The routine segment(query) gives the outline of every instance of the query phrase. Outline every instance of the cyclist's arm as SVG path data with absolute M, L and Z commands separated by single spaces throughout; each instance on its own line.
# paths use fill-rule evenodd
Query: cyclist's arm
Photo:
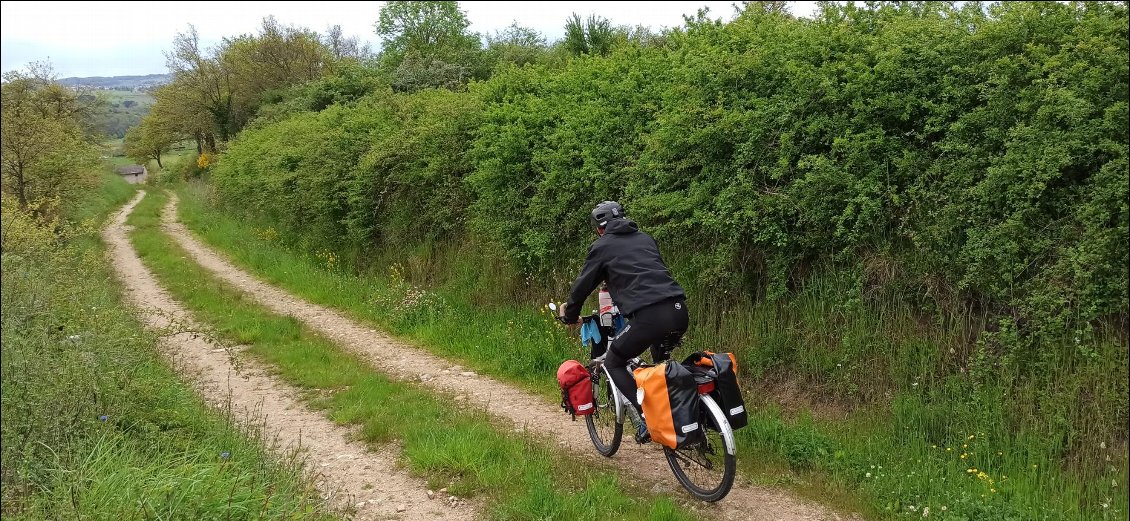
M 578 277 L 572 287 L 568 301 L 565 306 L 564 323 L 575 323 L 579 318 L 581 307 L 588 296 L 604 278 L 604 264 L 598 253 L 595 242 L 590 248 L 585 262 Z

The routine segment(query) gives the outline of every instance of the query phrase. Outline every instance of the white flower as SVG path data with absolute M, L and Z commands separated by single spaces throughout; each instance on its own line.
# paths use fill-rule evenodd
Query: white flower
M 928 517 L 930 512 L 930 509 L 927 505 L 925 508 L 924 506 L 922 513 L 922 517 Z
M 871 478 L 872 476 L 873 475 L 869 472 L 865 474 L 865 478 Z

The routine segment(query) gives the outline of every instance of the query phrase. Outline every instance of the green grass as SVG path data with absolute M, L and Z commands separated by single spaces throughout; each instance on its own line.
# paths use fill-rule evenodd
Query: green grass
M 136 187 L 126 182 L 121 176 L 106 168 L 100 174 L 100 181 L 92 194 L 82 200 L 69 205 L 66 209 L 65 215 L 68 220 L 79 223 L 87 222 L 97 226 L 103 223 L 106 218 L 131 198 L 136 191 Z
M 34 233 L 35 224 L 4 201 L 4 250 L 0 259 L 1 355 L 0 362 L 2 449 L 2 512 L 4 519 L 165 519 L 332 518 L 323 509 L 319 495 L 294 459 L 271 456 L 258 432 L 233 426 L 226 412 L 208 407 L 181 382 L 159 355 L 156 336 L 136 321 L 123 301 L 93 227 L 87 227 L 65 244 L 56 244 L 50 229 Z M 121 179 L 106 177 L 106 182 L 79 204 L 67 205 L 67 215 L 97 223 L 133 192 Z
M 558 454 L 552 441 L 534 440 L 511 433 L 509 426 L 495 426 L 485 412 L 468 411 L 418 385 L 393 381 L 374 371 L 361 357 L 345 352 L 323 337 L 310 331 L 293 318 L 276 315 L 246 298 L 243 293 L 217 280 L 187 258 L 187 254 L 159 229 L 159 211 L 167 200 L 163 194 L 150 194 L 136 209 L 129 222 L 137 228 L 130 236 L 146 264 L 154 271 L 161 282 L 201 320 L 213 326 L 226 341 L 249 345 L 248 352 L 273 367 L 282 379 L 309 392 L 307 396 L 314 406 L 325 409 L 337 423 L 359 425 L 362 440 L 377 445 L 396 440 L 403 448 L 403 456 L 409 468 L 425 477 L 433 487 L 445 486 L 459 497 L 487 497 L 491 516 L 498 519 L 590 519 L 601 517 L 624 519 L 686 519 L 691 516 L 677 508 L 671 498 L 646 495 L 611 474 Z
M 1095 402 L 1067 403 L 1041 387 L 1063 385 L 1064 367 L 1052 358 L 1049 380 L 1032 379 L 1021 389 L 1007 387 L 1013 376 L 993 372 L 992 366 L 977 366 L 977 353 L 962 345 L 965 329 L 976 325 L 955 320 L 923 325 L 906 306 L 843 302 L 842 291 L 854 281 L 818 276 L 790 302 L 726 308 L 692 299 L 693 327 L 684 350 L 707 348 L 737 352 L 748 400 L 755 410 L 750 426 L 737 432 L 741 473 L 761 483 L 782 485 L 849 510 L 859 509 L 883 517 L 919 517 L 923 507 L 957 518 L 996 519 L 1101 519 L 1124 516 L 1127 494 L 1126 440 L 1093 441 L 1084 448 L 1092 459 L 1112 458 L 1103 468 L 1073 468 L 1064 447 L 1076 442 L 1042 434 L 1048 427 L 1016 420 L 1016 407 L 1031 407 L 1033 418 L 1068 422 L 1087 414 L 1119 415 L 1106 407 L 1126 394 L 1124 384 L 1078 391 L 1081 396 L 1103 397 Z M 353 274 L 329 250 L 305 252 L 289 245 L 302 242 L 265 224 L 230 216 L 207 205 L 207 187 L 197 184 L 181 191 L 181 218 L 203 238 L 264 279 L 312 301 L 338 309 L 481 372 L 516 383 L 552 399 L 557 393 L 552 376 L 561 359 L 582 357 L 577 345 L 535 308 L 495 303 L 484 305 L 482 296 L 471 293 L 499 279 L 464 251 L 442 254 L 466 259 L 430 258 L 421 263 L 444 266 L 445 274 L 433 287 L 415 287 L 404 273 L 428 270 L 400 264 L 382 274 Z M 1125 345 L 1118 338 L 1093 335 L 1083 340 L 1098 353 L 1066 383 L 1103 382 L 1102 374 L 1125 374 Z M 809 413 L 803 404 L 786 410 L 776 406 L 775 386 L 765 381 L 803 386 L 802 398 L 828 399 L 839 405 L 829 414 Z M 964 360 L 969 374 L 948 374 L 941 369 L 954 360 Z M 1066 346 L 1049 346 L 1048 357 L 1063 352 Z

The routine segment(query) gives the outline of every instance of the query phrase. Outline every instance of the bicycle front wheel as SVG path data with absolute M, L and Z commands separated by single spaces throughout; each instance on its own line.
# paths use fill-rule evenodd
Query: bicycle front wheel
M 618 450 L 622 439 L 623 427 L 616 415 L 615 398 L 610 382 L 602 368 L 597 368 L 592 380 L 594 403 L 594 409 L 592 414 L 585 416 L 586 426 L 592 442 L 598 453 L 606 457 L 612 457 Z
M 709 395 L 700 395 L 703 408 L 701 425 L 706 435 L 703 442 L 680 449 L 663 448 L 670 467 L 680 484 L 697 498 L 704 501 L 713 502 L 720 500 L 726 496 L 732 487 L 736 472 L 736 449 L 731 428 L 721 409 Z

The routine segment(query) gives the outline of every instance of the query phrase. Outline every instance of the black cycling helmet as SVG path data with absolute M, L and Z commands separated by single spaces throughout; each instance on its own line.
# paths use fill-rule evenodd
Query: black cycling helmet
M 590 213 L 590 223 L 594 229 L 604 228 L 609 220 L 616 219 L 625 218 L 623 207 L 618 202 L 612 201 L 605 201 L 598 204 Z

